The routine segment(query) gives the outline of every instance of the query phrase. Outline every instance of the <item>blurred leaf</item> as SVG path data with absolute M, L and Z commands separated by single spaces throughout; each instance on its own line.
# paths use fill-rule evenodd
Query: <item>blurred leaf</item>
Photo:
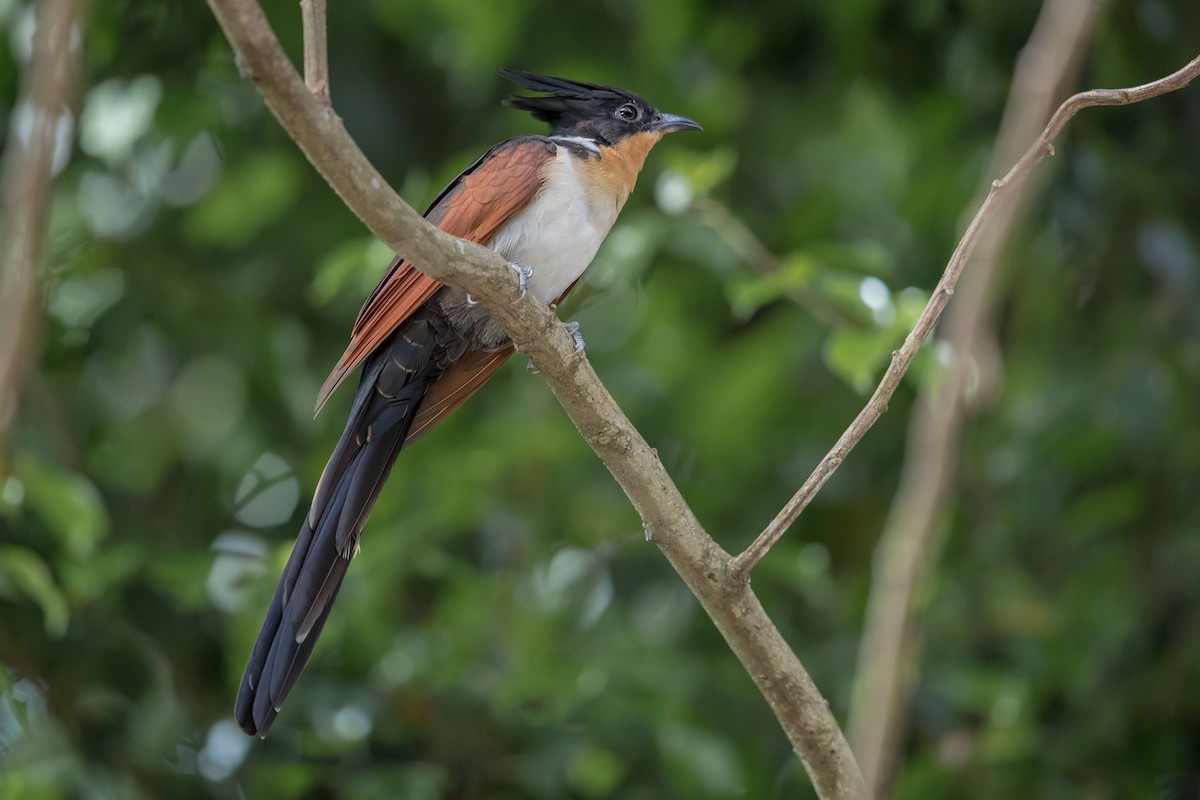
M 188 237 L 197 244 L 230 247 L 238 247 L 247 243 L 264 228 L 280 219 L 296 201 L 301 183 L 300 165 L 291 154 L 280 152 L 263 152 L 251 161 L 232 169 L 228 167 L 211 191 L 187 211 L 185 226 Z
M 183 450 L 193 457 L 199 457 L 222 444 L 238 423 L 245 409 L 246 395 L 246 380 L 244 374 L 233 361 L 222 355 L 213 353 L 195 358 L 181 373 L 172 387 L 169 400 L 175 432 Z
M 552 615 L 561 613 L 571 606 L 578 606 L 579 621 L 584 627 L 593 625 L 605 611 L 612 599 L 613 590 L 611 578 L 603 561 L 590 551 L 577 548 L 564 548 L 556 553 L 544 567 L 538 569 L 532 574 L 529 586 L 532 599 L 543 613 Z
M 678 725 L 666 725 L 660 730 L 659 741 L 663 756 L 672 772 L 679 794 L 692 797 L 725 797 L 737 794 L 742 790 L 742 779 L 736 757 L 729 741 L 715 734 Z
M 586 797 L 610 797 L 624 776 L 625 769 L 620 759 L 611 752 L 598 748 L 585 746 L 576 751 L 568 768 L 568 779 L 572 787 Z
M 105 81 L 89 91 L 80 120 L 79 138 L 81 147 L 91 155 L 113 162 L 125 160 L 132 154 L 135 143 L 148 132 L 153 121 L 155 110 L 161 100 L 163 90 L 161 81 L 153 75 L 142 75 L 128 82 L 117 80 Z
M 60 540 L 70 554 L 76 558 L 85 558 L 91 555 L 98 543 L 108 532 L 110 523 L 103 499 L 93 483 L 82 475 L 66 471 L 39 460 L 27 453 L 18 453 L 15 465 L 15 474 L 22 482 L 25 493 L 26 507 L 38 515 Z
M 880 370 L 887 362 L 893 349 L 898 345 L 893 333 L 888 327 L 866 330 L 841 329 L 829 334 L 824 350 L 825 364 L 861 394 L 866 394 L 874 388 Z
M 808 244 L 803 248 L 808 257 L 818 264 L 832 276 L 842 276 L 846 273 L 854 273 L 879 276 L 886 276 L 896 272 L 896 255 L 887 249 L 880 241 L 860 240 L 855 242 L 821 241 Z
M 110 542 L 87 559 L 62 561 L 57 566 L 62 585 L 74 602 L 81 603 L 96 602 L 125 585 L 130 578 L 147 561 L 147 555 L 134 541 Z
M 375 237 L 364 238 L 347 240 L 333 249 L 318 263 L 314 279 L 310 286 L 310 295 L 314 304 L 319 306 L 328 303 L 340 295 L 350 291 L 363 295 L 369 293 L 378 280 L 383 269 L 395 255 Z
M 789 256 L 781 265 L 779 269 L 761 277 L 745 276 L 731 280 L 728 285 L 732 310 L 739 318 L 746 319 L 762 307 L 777 301 L 790 293 L 810 285 L 817 270 L 816 263 L 801 252 Z
M 717 147 L 709 150 L 695 150 L 673 149 L 663 158 L 668 167 L 662 171 L 655 189 L 659 206 L 669 213 L 681 213 L 689 207 L 694 196 L 706 196 L 728 181 L 737 164 L 737 154 L 729 148 Z M 679 202 L 674 197 L 683 197 Z
M 1145 511 L 1144 491 L 1140 484 L 1130 481 L 1099 488 L 1084 495 L 1073 505 L 1065 510 L 1062 525 L 1064 534 L 1085 537 L 1101 531 L 1121 530 L 1135 522 Z
M 60 638 L 65 634 L 69 620 L 67 602 L 46 563 L 31 549 L 13 546 L 0 547 L 0 594 L 15 600 L 21 594 L 38 605 L 42 611 L 46 633 L 51 637 Z
M 64 324 L 71 327 L 87 328 L 91 326 L 98 317 L 119 301 L 124 292 L 124 276 L 119 270 L 108 268 L 89 275 L 68 279 L 54 286 L 48 302 L 48 311 Z

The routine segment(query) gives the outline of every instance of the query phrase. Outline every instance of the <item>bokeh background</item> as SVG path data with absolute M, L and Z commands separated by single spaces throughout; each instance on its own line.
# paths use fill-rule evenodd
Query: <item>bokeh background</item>
M 241 78 L 203 3 L 102 0 L 91 5 L 78 139 L 57 182 L 43 275 L 46 313 L 36 367 L 0 467 L 0 798 L 794 798 L 813 792 L 766 705 L 540 380 L 515 359 L 479 396 L 400 459 L 314 658 L 267 741 L 245 739 L 230 718 L 238 678 L 313 486 L 342 425 L 348 392 L 312 419 L 315 391 L 344 346 L 354 314 L 390 258 L 320 180 Z M 498 102 L 510 90 L 493 71 L 503 65 L 625 86 L 706 126 L 665 140 L 565 317 L 580 319 L 597 372 L 659 453 L 705 525 L 728 550 L 744 547 L 795 489 L 857 411 L 939 275 L 983 175 L 1017 57 L 1037 16 L 1038 2 L 844 0 L 828 2 L 338 0 L 329 21 L 333 100 L 348 128 L 385 176 L 418 208 L 488 145 L 541 126 Z M 1200 88 L 1131 108 L 1085 111 L 1040 173 L 1038 198 L 1005 261 L 998 308 L 1001 389 L 971 418 L 936 572 L 922 591 L 924 648 L 894 794 L 904 798 L 1196 797 L 1200 783 Z M 755 588 L 842 720 L 848 705 L 874 549 L 894 494 L 914 391 L 936 371 L 937 347 L 927 348 L 879 424 L 754 575 Z M 1186 0 L 1106 3 L 1078 87 L 1135 85 L 1174 70 L 1200 51 L 1200 4 Z M 0 0 L 0 132 L 6 139 L 33 20 L 30 2 Z M 271 1 L 268 16 L 292 54 L 300 54 L 297 4 Z

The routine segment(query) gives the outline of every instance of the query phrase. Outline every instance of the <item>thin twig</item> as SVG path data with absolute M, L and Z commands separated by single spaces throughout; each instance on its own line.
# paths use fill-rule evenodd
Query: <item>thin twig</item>
M 73 128 L 74 119 L 70 106 L 77 82 L 82 36 L 80 32 L 83 0 L 45 0 L 38 9 L 33 53 L 27 72 L 22 96 L 15 107 L 8 150 L 3 161 L 4 177 L 1 193 L 3 229 L 0 248 L 0 446 L 14 417 L 38 332 L 38 268 L 46 228 L 54 168 L 55 149 L 61 134 Z M 22 121 L 29 124 L 28 134 L 22 134 Z
M 1200 56 L 1179 70 L 1161 79 L 1133 88 L 1089 91 L 1072 96 L 1060 106 L 1042 133 L 1004 177 L 993 182 L 988 193 L 957 246 L 939 282 L 915 326 L 899 349 L 893 352 L 891 361 L 879 385 L 866 405 L 800 488 L 752 544 L 734 559 L 734 574 L 742 580 L 792 524 L 850 452 L 886 410 L 889 401 L 917 353 L 941 315 L 955 289 L 964 266 L 973 253 L 981 235 L 1014 187 L 1022 183 L 1040 162 L 1054 153 L 1053 143 L 1068 122 L 1083 109 L 1088 107 L 1126 105 L 1162 95 L 1185 87 L 1200 75 Z
M 256 0 L 208 0 L 233 49 L 240 68 L 259 90 L 276 118 L 334 190 L 374 234 L 424 272 L 479 298 L 532 360 L 585 439 L 619 483 L 659 547 L 699 601 L 764 696 L 823 799 L 859 800 L 866 788 L 848 745 L 826 702 L 749 587 L 729 579 L 730 556 L 704 531 L 652 449 L 627 419 L 573 343 L 552 311 L 530 295 L 519 301 L 516 275 L 495 252 L 440 232 L 398 197 L 354 144 L 336 114 L 313 97 L 282 50 Z
M 886 797 L 906 719 L 906 700 L 916 679 L 920 635 L 913 600 L 918 585 L 931 568 L 936 554 L 935 536 L 953 482 L 969 384 L 977 396 L 999 383 L 986 366 L 999 360 L 983 357 L 995 349 L 983 346 L 991 318 L 991 286 L 1003 250 L 1028 202 L 1032 181 L 1018 184 L 983 236 L 957 299 L 947 312 L 943 335 L 953 354 L 945 377 L 936 385 L 922 389 L 910 426 L 909 443 L 895 501 L 877 550 L 848 729 L 873 797 Z M 1036 135 L 1054 107 L 1054 99 L 1071 82 L 1094 22 L 1096 7 L 1092 0 L 1047 0 L 1016 68 L 1014 82 L 988 172 L 994 175 L 1019 154 L 1023 144 Z
M 327 106 L 331 104 L 328 64 L 327 26 L 326 0 L 300 0 L 304 45 L 304 67 L 305 85 L 313 96 L 321 103 Z

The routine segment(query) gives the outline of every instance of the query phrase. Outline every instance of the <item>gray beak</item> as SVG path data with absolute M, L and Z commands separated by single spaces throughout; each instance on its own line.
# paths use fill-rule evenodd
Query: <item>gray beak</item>
M 701 126 L 693 120 L 679 115 L 660 113 L 655 116 L 650 126 L 652 130 L 663 133 L 667 133 L 684 130 L 702 130 Z

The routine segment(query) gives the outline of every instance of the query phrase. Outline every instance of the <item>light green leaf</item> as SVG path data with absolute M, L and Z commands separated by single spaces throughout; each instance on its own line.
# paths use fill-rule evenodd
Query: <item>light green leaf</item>
M 25 547 L 9 546 L 0 549 L 0 594 L 14 598 L 22 595 L 37 604 L 42 610 L 46 632 L 51 637 L 60 638 L 66 631 L 69 620 L 67 603 L 48 566 L 36 552 Z
M 828 367 L 860 393 L 866 393 L 872 388 L 879 370 L 886 361 L 896 342 L 892 332 L 886 329 L 858 330 L 845 329 L 835 331 L 825 340 L 824 357 Z
M 237 171 L 226 173 L 203 199 L 189 209 L 184 221 L 188 237 L 201 244 L 237 247 L 248 243 L 265 227 L 283 216 L 296 200 L 302 181 L 301 165 L 292 155 L 280 152 L 261 154 Z
M 16 460 L 16 475 L 24 485 L 26 507 L 32 509 L 60 539 L 72 555 L 78 558 L 87 557 L 93 552 L 98 541 L 108 533 L 110 522 L 102 497 L 93 483 L 82 475 L 64 470 L 39 460 L 28 454 L 19 454 Z

